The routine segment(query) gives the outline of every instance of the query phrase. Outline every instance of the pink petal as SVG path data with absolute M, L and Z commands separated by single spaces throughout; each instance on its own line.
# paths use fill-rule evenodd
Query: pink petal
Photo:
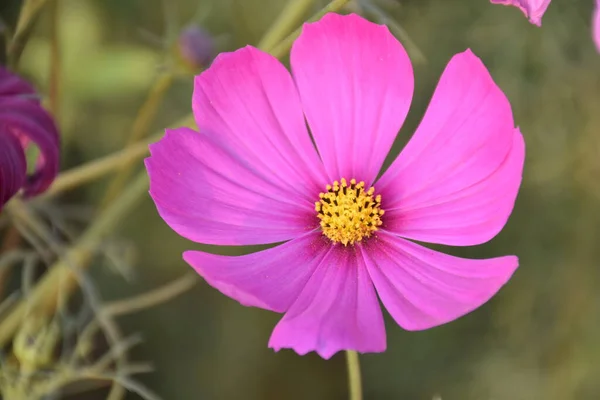
M 238 158 L 237 154 L 229 148 L 224 148 L 214 136 L 198 133 L 188 128 L 168 130 L 162 140 L 150 146 L 151 156 L 145 161 L 150 178 L 150 193 L 161 216 L 169 226 L 181 235 L 191 240 L 203 243 L 222 245 L 242 245 L 271 243 L 288 240 L 316 228 L 318 224 L 314 210 L 314 203 L 298 196 L 288 188 L 282 189 L 256 170 L 250 161 Z
M 18 192 L 25 182 L 27 166 L 24 153 L 19 140 L 16 136 L 10 134 L 2 127 L 0 127 L 0 210 L 7 201 Z
M 257 307 L 278 312 L 285 312 L 298 296 L 317 267 L 321 263 L 329 248 L 328 244 L 322 240 L 320 233 L 313 232 L 276 247 L 266 250 L 242 256 L 224 256 L 211 254 L 198 251 L 186 251 L 182 257 L 212 286 L 226 295 L 238 301 L 243 305 Z
M 594 8 L 592 27 L 593 25 L 593 36 L 598 52 L 600 52 L 600 0 L 596 0 L 595 9 Z
M 275 328 L 268 345 L 276 351 L 282 348 L 290 348 L 302 355 L 315 350 L 321 357 L 328 359 L 337 352 L 343 350 L 355 350 L 361 352 L 383 352 L 386 347 L 385 329 L 381 311 L 374 289 L 357 246 L 345 248 L 334 247 L 320 262 L 307 284 L 298 297 Z
M 273 185 L 296 197 L 304 199 L 312 203 L 328 182 L 324 173 L 324 168 L 310 139 L 297 92 L 290 74 L 280 62 L 270 55 L 252 47 L 248 46 L 231 53 L 221 53 L 205 72 L 196 77 L 193 98 L 193 110 L 200 132 L 210 136 L 217 142 L 231 151 L 233 157 L 252 165 L 256 172 L 270 181 Z
M 304 25 L 302 33 L 293 46 L 291 53 L 292 69 L 309 125 L 328 174 L 330 181 L 342 178 L 363 180 L 369 185 L 373 182 L 407 114 L 412 97 L 414 84 L 412 67 L 406 51 L 385 26 L 374 24 L 354 14 L 349 15 L 327 14 L 320 21 Z
M 473 245 L 489 241 L 503 228 L 512 210 L 521 180 L 525 152 L 522 134 L 514 128 L 510 104 L 502 92 L 495 84 L 481 61 L 469 51 L 454 56 L 443 74 L 422 122 L 406 147 L 377 184 L 376 189 L 382 194 L 382 206 L 385 211 L 384 228 L 401 236 L 421 241 L 453 245 Z
M 491 3 L 495 4 L 499 4 L 518 7 L 524 14 L 528 18 L 531 23 L 541 27 L 541 22 L 543 15 L 550 4 L 551 0 L 491 0 Z
M 363 250 L 368 272 L 385 307 L 400 326 L 408 330 L 423 330 L 449 322 L 474 310 L 486 302 L 506 283 L 518 266 L 518 257 L 510 256 L 480 260 L 463 259 L 434 251 L 384 232 L 378 235 L 379 240 Z

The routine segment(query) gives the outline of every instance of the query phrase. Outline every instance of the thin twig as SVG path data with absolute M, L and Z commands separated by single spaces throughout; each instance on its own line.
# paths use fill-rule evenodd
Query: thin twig
M 129 212 L 148 188 L 148 180 L 145 172 L 139 174 L 135 181 L 129 186 L 125 192 L 100 215 L 82 236 L 80 240 L 53 265 L 39 282 L 26 301 L 37 307 L 50 311 L 54 310 L 60 289 L 67 290 L 74 287 L 75 281 L 74 271 L 85 268 L 94 250 L 98 245 Z M 4 320 L 0 321 L 0 346 L 5 345 L 12 336 L 19 325 L 26 309 L 26 303 L 22 300 L 14 307 L 12 311 Z
M 133 297 L 128 299 L 113 301 L 105 304 L 103 308 L 102 312 L 113 316 L 117 316 L 136 312 L 165 302 L 175 297 L 192 288 L 197 282 L 197 275 L 193 273 L 189 273 L 176 279 L 163 286 L 138 296 Z
M 106 370 L 111 364 L 117 360 L 130 349 L 139 344 L 142 343 L 142 339 L 140 335 L 134 335 L 130 337 L 122 340 L 112 345 L 108 352 L 106 353 L 89 368 L 92 370 L 100 372 Z
M 59 311 L 64 309 L 66 303 L 70 293 L 77 283 L 86 294 L 86 298 L 95 312 L 96 316 L 106 335 L 112 350 L 120 345 L 122 335 L 119 328 L 110 316 L 101 313 L 101 307 L 99 299 L 94 287 L 84 274 L 78 269 L 85 267 L 77 264 L 72 264 L 67 260 L 64 266 L 70 269 L 67 272 L 72 273 L 60 276 L 54 296 L 54 297 L 44 304 L 45 309 L 45 313 L 53 313 L 58 305 Z M 61 244 L 54 239 L 52 234 L 48 229 L 25 204 L 16 199 L 8 205 L 9 210 L 35 231 L 59 257 L 67 253 Z M 125 389 L 116 381 L 111 388 L 111 394 L 116 398 L 121 398 L 125 393 Z M 117 361 L 117 368 L 126 364 L 126 354 L 120 351 Z M 30 307 L 32 310 L 36 304 L 26 303 L 27 307 L 25 313 L 26 316 Z

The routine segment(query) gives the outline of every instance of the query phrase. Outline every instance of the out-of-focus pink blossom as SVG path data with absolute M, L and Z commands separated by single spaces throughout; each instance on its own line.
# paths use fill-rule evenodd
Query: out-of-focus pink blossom
M 518 7 L 522 11 L 532 24 L 539 26 L 541 26 L 541 22 L 543 15 L 550 4 L 551 0 L 491 0 L 492 3 L 497 4 L 508 5 Z

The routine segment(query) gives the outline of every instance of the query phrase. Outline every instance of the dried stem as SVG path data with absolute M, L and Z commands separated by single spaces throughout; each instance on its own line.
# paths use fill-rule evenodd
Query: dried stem
M 127 314 L 139 311 L 143 309 L 148 308 L 167 301 L 175 297 L 192 288 L 197 282 L 197 275 L 193 273 L 189 273 L 163 286 L 146 293 L 127 299 L 110 302 L 103 307 L 103 312 L 115 316 Z
M 32 307 L 40 308 L 47 313 L 55 310 L 57 298 L 61 289 L 64 291 L 62 295 L 68 294 L 68 289 L 73 288 L 76 282 L 74 273 L 78 269 L 85 268 L 94 250 L 101 242 L 130 211 L 148 189 L 148 180 L 145 172 L 141 172 L 119 198 L 103 211 L 83 235 L 48 271 L 29 295 L 27 301 L 20 301 L 7 316 L 0 323 L 0 347 L 5 345 L 10 339 L 20 324 L 28 305 Z M 19 200 L 13 199 L 8 206 Z

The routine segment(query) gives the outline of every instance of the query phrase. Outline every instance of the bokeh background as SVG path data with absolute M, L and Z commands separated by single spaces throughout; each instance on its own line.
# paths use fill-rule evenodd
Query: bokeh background
M 471 48 L 483 60 L 512 103 L 516 121 L 526 138 L 527 156 L 523 184 L 513 214 L 505 229 L 492 241 L 479 247 L 443 249 L 453 254 L 473 258 L 517 254 L 521 266 L 507 286 L 485 306 L 455 322 L 423 332 L 404 332 L 386 315 L 388 350 L 384 353 L 361 356 L 366 399 L 521 400 L 600 399 L 600 163 L 600 59 L 589 36 L 593 0 L 553 0 L 540 28 L 530 25 L 517 9 L 489 4 L 488 0 L 371 0 L 405 31 L 404 40 L 415 63 L 416 86 L 413 106 L 390 157 L 398 153 L 421 118 L 443 68 L 453 54 Z M 197 24 L 212 34 L 218 51 L 229 51 L 247 44 L 256 44 L 284 6 L 284 0 L 62 0 L 59 11 L 62 51 L 61 116 L 64 170 L 123 148 L 134 116 L 155 80 L 169 65 L 169 48 L 186 25 Z M 199 281 L 192 290 L 172 301 L 120 320 L 126 332 L 142 332 L 145 343 L 133 352 L 133 359 L 152 360 L 156 370 L 141 380 L 166 400 L 209 399 L 346 399 L 346 374 L 343 353 L 326 362 L 313 354 L 301 357 L 290 351 L 275 353 L 266 347 L 269 335 L 279 316 L 263 310 L 243 307 Z M 189 271 L 180 257 L 184 249 L 203 249 L 226 254 L 242 254 L 250 249 L 208 247 L 188 242 L 170 230 L 158 216 L 148 196 L 123 222 L 110 240 L 117 262 L 97 261 L 90 270 L 106 300 L 139 293 Z M 48 88 L 50 37 L 48 18 L 43 14 L 23 55 L 21 70 L 44 93 Z M 158 132 L 190 112 L 192 76 L 179 76 L 168 91 L 155 116 L 151 132 Z M 77 189 L 53 200 L 52 206 L 66 212 L 93 208 L 106 189 L 107 179 Z M 15 21 L 20 1 L 1 0 L 0 14 L 8 26 Z M 124 280 L 113 264 L 127 266 L 131 280 Z M 103 398 L 98 393 L 76 398 L 88 399 Z M 326 3 L 316 0 L 313 12 Z

